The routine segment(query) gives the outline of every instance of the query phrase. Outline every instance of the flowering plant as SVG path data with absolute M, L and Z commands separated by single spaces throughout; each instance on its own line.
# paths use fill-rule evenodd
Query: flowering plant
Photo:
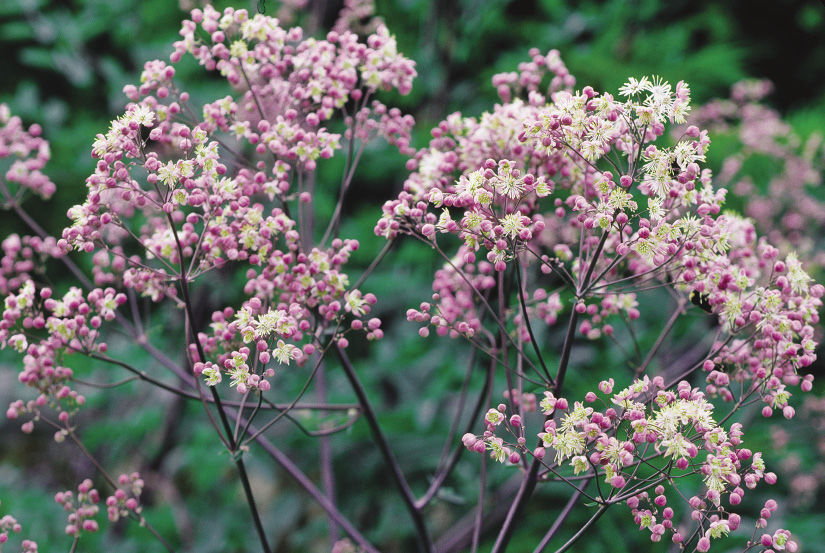
M 345 410 L 345 422 L 311 433 L 324 442 L 364 419 L 424 551 L 477 550 L 485 521 L 499 521 L 492 552 L 505 551 L 536 486 L 558 482 L 573 492 L 537 546 L 544 550 L 576 507 L 591 516 L 557 551 L 567 550 L 609 509 L 620 504 L 654 543 L 666 538 L 686 550 L 705 551 L 744 523 L 739 507 L 747 491 L 778 479 L 748 442 L 737 413 L 751 405 L 792 418 L 791 394 L 811 390 L 818 312 L 825 288 L 813 282 L 796 253 L 758 237 L 754 221 L 722 209 L 727 195 L 704 165 L 711 139 L 701 117 L 691 119 L 690 86 L 653 77 L 630 78 L 616 93 L 579 89 L 557 52 L 532 51 L 518 71 L 493 77 L 501 102 L 477 118 L 454 113 L 432 130 L 429 145 L 416 151 L 411 145 L 412 118 L 378 100 L 383 91 L 410 92 L 416 69 L 381 23 L 363 40 L 342 23 L 320 40 L 265 15 L 206 6 L 184 21 L 168 61 L 147 62 L 138 85 L 125 86 L 128 107 L 92 144 L 93 172 L 59 239 L 49 237 L 22 205 L 27 195 L 51 196 L 56 188 L 42 171 L 50 151 L 37 126 L 27 128 L 1 106 L 0 157 L 13 159 L 0 186 L 5 207 L 19 214 L 35 235 L 5 239 L 0 289 L 5 297 L 0 343 L 23 355 L 19 381 L 29 390 L 6 411 L 28 434 L 43 423 L 89 458 L 112 493 L 105 502 L 110 520 L 134 519 L 170 551 L 176 547 L 143 516 L 141 474 L 110 475 L 81 440 L 82 411 L 87 402 L 76 368 L 91 359 L 130 373 L 132 378 L 199 404 L 236 469 L 261 550 L 269 553 L 271 541 L 244 458 L 252 451 L 264 452 L 303 487 L 327 514 L 334 551 L 379 550 L 339 508 L 331 492 L 334 473 L 329 457 L 322 464 L 323 491 L 274 443 L 271 432 L 300 408 L 324 415 Z M 378 341 L 385 335 L 367 279 L 395 243 L 411 238 L 425 245 L 443 265 L 433 276 L 433 295 L 406 312 L 421 337 L 448 336 L 474 348 L 466 379 L 473 380 L 477 360 L 487 361 L 476 403 L 465 410 L 466 385 L 434 477 L 420 496 L 401 466 L 359 369 L 346 352 L 352 341 Z M 346 267 L 360 242 L 340 236 L 345 201 L 365 148 L 381 137 L 409 158 L 403 191 L 385 203 L 373 231 L 388 243 L 356 281 Z M 488 456 L 520 475 L 502 516 L 484 512 L 487 481 L 483 475 L 469 533 L 456 525 L 435 541 L 427 509 L 443 489 L 464 450 L 479 453 L 484 475 Z M 54 498 L 69 512 L 66 530 L 76 547 L 83 534 L 98 531 L 100 493 L 87 480 Z M 178 80 L 176 66 L 189 57 L 225 81 L 229 94 L 197 102 Z M 569 374 L 587 380 L 587 362 L 578 354 L 590 345 L 613 348 L 615 367 L 579 398 L 568 389 Z M 787 529 L 761 534 L 778 503 L 769 499 L 760 511 L 745 549 L 797 550 Z M 182 363 L 148 339 L 145 311 L 172 313 Z M 328 213 L 318 206 L 319 166 L 334 157 L 344 158 L 336 204 Z M 358 403 L 331 404 L 324 383 L 329 364 L 339 365 Z M 153 369 L 132 365 L 111 343 L 118 331 L 153 358 Z M 76 285 L 62 292 L 47 284 L 42 269 L 54 258 L 76 277 Z M 664 322 L 653 344 L 640 343 L 633 329 L 647 311 Z M 668 342 L 685 318 L 703 317 L 690 348 Z M 305 381 L 298 393 L 279 403 L 282 375 L 299 373 Z M 243 280 L 238 289 L 207 302 L 206 291 L 238 274 Z M 214 311 L 205 323 L 196 311 L 205 302 Z M 21 526 L 7 515 L 1 528 L 18 532 Z M 470 422 L 459 440 L 456 428 L 469 410 Z M 74 259 L 91 255 L 90 275 Z M 504 402 L 492 401 L 495 388 L 504 385 Z M 301 402 L 312 386 L 319 402 Z M 664 138 L 668 127 L 677 130 L 672 144 Z

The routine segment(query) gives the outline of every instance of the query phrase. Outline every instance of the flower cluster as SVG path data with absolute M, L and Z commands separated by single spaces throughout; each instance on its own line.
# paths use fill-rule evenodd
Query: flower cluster
M 93 483 L 89 478 L 78 485 L 76 495 L 71 491 L 58 492 L 55 496 L 55 502 L 63 506 L 64 510 L 68 512 L 68 524 L 65 529 L 66 534 L 77 538 L 84 532 L 94 533 L 99 530 L 99 526 L 95 518 L 99 511 L 100 496 L 97 490 L 93 488 Z
M 820 267 L 825 263 L 815 237 L 825 222 L 825 204 L 809 191 L 822 183 L 821 166 L 825 158 L 825 150 L 821 134 L 815 133 L 806 139 L 798 136 L 776 111 L 762 102 L 774 87 L 767 81 L 743 81 L 733 85 L 729 99 L 714 100 L 698 108 L 690 117 L 690 122 L 708 128 L 714 133 L 734 135 L 740 147 L 732 151 L 727 151 L 716 182 L 731 189 L 737 196 L 750 198 L 744 208 L 745 214 L 753 219 L 761 232 L 783 252 L 796 251 L 804 258 L 814 260 Z M 748 167 L 751 162 L 766 162 L 773 171 L 765 186 L 755 180 L 765 178 Z
M 18 534 L 22 531 L 22 527 L 12 515 L 6 514 L 0 518 L 0 551 L 2 553 L 3 545 L 8 542 L 10 532 Z M 38 548 L 37 543 L 31 540 L 25 539 L 21 541 L 21 553 L 38 553 Z
M 374 232 L 389 239 L 409 234 L 440 252 L 446 264 L 435 275 L 432 300 L 407 311 L 407 319 L 422 325 L 418 333 L 427 337 L 432 326 L 441 335 L 462 336 L 487 354 L 495 342 L 483 321 L 491 313 L 498 331 L 511 340 L 525 366 L 532 364 L 516 344 L 531 342 L 541 356 L 529 319 L 555 324 L 561 311 L 569 311 L 575 334 L 591 340 L 614 335 L 616 323 L 632 321 L 640 317 L 641 290 L 667 287 L 678 301 L 676 318 L 692 303 L 713 314 L 719 330 L 707 354 L 689 370 L 707 371 L 704 392 L 683 381 L 673 388 L 660 377 L 645 377 L 605 402 L 592 393 L 572 406 L 549 390 L 539 405 L 546 417 L 536 450 L 527 447 L 522 407 L 508 414 L 505 403 L 485 414 L 486 433 L 465 435 L 461 442 L 471 451 L 489 451 L 494 460 L 518 464 L 528 455 L 542 463 L 549 474 L 568 462 L 575 476 L 591 471 L 610 486 L 602 502 L 628 501 L 638 524 L 657 542 L 668 531 L 677 543 L 688 538 L 671 524 L 663 477 L 653 498 L 637 476 L 639 465 L 661 460 L 660 474 L 684 473 L 701 475 L 706 495 L 691 500 L 699 550 L 706 551 L 710 542 L 738 526 L 740 517 L 723 504 L 734 506 L 761 480 L 775 481 L 774 473 L 765 473 L 761 455 L 741 447 L 742 425 L 723 426 L 713 415 L 712 397 L 731 402 L 735 411 L 746 400 L 763 401 L 766 416 L 779 409 L 787 419 L 795 414 L 789 403 L 793 387 L 809 392 L 813 376 L 799 374 L 816 359 L 814 331 L 825 288 L 813 282 L 794 252 L 781 252 L 757 234 L 752 220 L 722 210 L 727 190 L 714 187 L 711 171 L 702 167 L 710 142 L 708 132 L 694 125 L 683 127 L 674 144 L 663 144 L 667 124 L 684 124 L 690 111 L 690 90 L 682 81 L 674 87 L 658 78 L 629 79 L 616 96 L 591 89 L 569 90 L 563 63 L 553 58 L 554 87 L 547 98 L 537 90 L 542 78 L 536 68 L 552 66 L 546 58 L 535 56 L 518 77 L 498 76 L 494 79 L 504 102 L 478 120 L 453 114 L 433 130 L 433 140 L 407 164 L 412 172 L 398 198 L 387 203 Z M 454 254 L 442 250 L 440 235 L 454 235 L 462 243 Z M 509 276 L 518 296 L 516 309 L 507 308 L 506 282 Z M 489 299 L 498 290 L 499 311 L 492 308 Z M 613 381 L 602 383 L 601 392 L 611 394 Z M 554 452 L 552 465 L 544 462 L 546 451 Z M 517 98 L 516 82 L 527 98 Z M 504 427 L 512 439 L 495 433 Z M 598 400 L 606 406 L 600 410 L 591 405 Z
M 20 236 L 16 234 L 10 234 L 0 244 L 3 256 L 0 260 L 0 294 L 5 295 L 17 290 L 28 280 L 32 280 L 35 274 L 43 273 L 44 264 L 47 259 L 61 255 L 55 239 L 51 237 L 42 238 L 35 236 Z
M 565 481 L 600 509 L 622 504 L 644 535 L 704 552 L 743 523 L 742 499 L 761 482 L 776 483 L 759 453 L 745 447 L 743 425 L 731 417 L 744 405 L 761 404 L 762 415 L 794 418 L 793 393 L 811 390 L 813 377 L 802 373 L 816 361 L 816 330 L 825 287 L 814 282 L 802 260 L 814 249 L 799 232 L 806 224 L 825 222 L 820 203 L 793 214 L 781 194 L 801 203 L 807 184 L 818 184 L 813 162 L 821 145 L 812 141 L 801 155 L 795 138 L 773 113 L 757 105 L 765 85 L 739 85 L 731 102 L 710 103 L 691 116 L 690 87 L 653 77 L 631 78 L 615 93 L 576 86 L 558 52 L 531 50 L 529 60 L 491 80 L 502 102 L 477 118 L 452 113 L 433 130 L 427 147 L 411 148 L 412 117 L 379 101 L 382 90 L 408 94 L 417 71 L 379 18 L 371 18 L 358 37 L 355 20 L 373 16 L 368 2 L 348 0 L 334 31 L 315 39 L 266 15 L 208 6 L 192 10 L 168 59 L 146 62 L 139 83 L 123 87 L 129 105 L 92 144 L 93 171 L 86 180 L 85 197 L 66 214 L 71 221 L 58 240 L 14 235 L 2 241 L 0 348 L 11 347 L 24 357 L 18 378 L 35 398 L 11 402 L 7 418 L 25 418 L 24 433 L 42 420 L 82 448 L 73 417 L 87 399 L 74 388 L 72 360 L 81 357 L 114 364 L 181 397 L 200 398 L 238 469 L 265 550 L 269 550 L 242 459 L 248 445 L 295 407 L 333 347 L 359 400 L 358 409 L 326 403 L 323 382 L 314 409 L 364 414 L 410 510 L 423 545 L 431 542 L 420 514 L 456 463 L 440 463 L 435 483 L 421 500 L 414 498 L 344 351 L 352 337 L 382 339 L 382 320 L 374 316 L 376 297 L 360 287 L 379 259 L 353 285 L 347 267 L 360 243 L 339 237 L 345 198 L 367 144 L 379 136 L 409 157 L 403 191 L 385 204 L 373 232 L 391 241 L 411 236 L 441 257 L 429 298 L 406 312 L 420 334 L 462 338 L 492 360 L 485 389 L 475 408 L 485 430 L 461 436 L 464 448 L 528 470 L 510 512 L 519 513 L 536 482 Z M 55 187 L 41 171 L 49 157 L 48 143 L 0 104 L 0 159 L 13 158 L 0 185 L 5 207 L 19 211 L 24 193 L 52 196 Z M 612 339 L 634 373 L 631 385 L 614 393 L 616 373 L 576 401 L 564 386 L 575 342 L 586 340 L 590 349 L 603 338 Z M 782 158 L 786 169 L 745 217 L 723 209 L 727 192 L 719 183 L 747 192 L 749 183 L 738 174 L 749 155 Z M 181 389 L 109 356 L 105 323 L 117 320 L 127 335 L 179 378 Z M 161 301 L 180 309 L 182 368 L 149 342 L 140 311 L 153 315 Z M 656 360 L 677 321 L 690 310 L 715 330 L 673 369 Z M 98 531 L 99 494 L 86 479 L 74 491 L 59 492 L 54 498 L 68 513 L 67 535 Z M 675 301 L 675 310 L 646 356 L 633 329 L 653 288 Z M 78 276 L 83 273 L 67 256 L 73 251 L 91 254 L 92 278 L 60 295 L 40 282 L 41 265 L 57 256 Z M 134 473 L 120 475 L 105 503 L 110 522 L 129 517 L 145 525 L 140 498 L 145 482 Z M 335 156 L 344 157 L 338 199 L 326 228 L 316 226 L 318 165 Z M 705 165 L 710 142 L 708 129 L 731 120 L 738 126 L 745 149 L 727 160 L 717 180 Z M 197 104 L 178 80 L 178 66 L 189 56 L 223 82 L 220 93 Z M 314 367 L 301 392 L 285 411 L 267 397 L 279 372 L 296 367 Z M 195 309 L 207 273 L 216 282 L 240 282 L 237 296 L 218 292 L 208 303 L 212 321 L 202 325 Z M 335 523 L 353 538 L 334 542 L 334 552 L 370 550 L 332 502 L 321 503 Z M 747 545 L 794 552 L 798 546 L 786 529 L 779 529 Z M 482 412 L 500 367 L 507 372 L 506 402 Z M 778 504 L 768 499 L 759 513 L 753 536 L 766 527 Z M 273 456 L 311 493 L 314 484 L 276 451 Z M 563 317 L 569 322 L 560 349 L 545 343 L 557 324 Z M 0 546 L 19 525 L 9 515 L 0 520 Z M 226 408 L 219 394 L 228 388 L 243 397 Z M 279 413 L 251 432 L 253 419 L 272 409 Z M 503 525 L 496 550 L 510 538 L 512 515 Z M 473 372 L 471 364 L 456 417 L 458 425 Z M 129 299 L 133 322 L 117 312 Z M 757 226 L 767 228 L 774 243 L 757 235 Z M 619 341 L 630 335 L 636 358 Z M 554 376 L 545 361 L 559 355 Z M 689 515 L 683 525 L 673 521 L 679 510 Z M 705 380 L 700 386 L 687 380 L 693 372 Z M 25 553 L 37 551 L 36 543 L 23 542 Z M 245 411 L 248 394 L 258 406 Z
M 11 114 L 9 107 L 5 104 L 0 104 L 0 161 L 9 159 L 10 163 L 6 168 L 5 161 L 2 166 L 0 185 L 4 202 L 9 203 L 19 203 L 26 191 L 32 192 L 46 200 L 55 193 L 55 184 L 41 171 L 49 160 L 51 155 L 48 141 L 41 137 L 42 128 L 37 123 L 25 129 L 20 118 Z
M 121 474 L 117 479 L 118 488 L 112 495 L 107 497 L 105 501 L 107 508 L 108 519 L 113 523 L 124 517 L 128 517 L 133 515 L 141 517 L 142 507 L 140 503 L 140 498 L 144 486 L 144 482 L 136 471 L 130 474 Z
M 383 336 L 380 320 L 366 317 L 376 297 L 351 287 L 344 265 L 358 245 L 356 240 L 331 239 L 329 245 L 307 246 L 313 230 L 293 215 L 313 198 L 307 186 L 319 160 L 334 156 L 344 141 L 349 145 L 353 168 L 366 143 L 380 135 L 408 154 L 413 119 L 395 108 L 389 109 L 374 96 L 383 89 L 407 93 L 416 74 L 413 62 L 398 53 L 395 40 L 382 25 L 362 43 L 352 31 L 331 32 L 324 41 L 304 37 L 301 28 L 283 29 L 275 18 L 230 8 L 220 13 L 209 6 L 192 11 L 192 19 L 184 22 L 169 63 L 158 60 L 146 63 L 139 86 L 127 85 L 123 91 L 132 102 L 106 133 L 98 135 L 91 152 L 98 163 L 88 180 L 86 201 L 68 210 L 72 225 L 64 230 L 57 244 L 61 253 L 75 249 L 94 253 L 94 283 L 129 288 L 157 302 L 169 297 L 179 301 L 180 289 L 209 271 L 234 265 L 246 270 L 245 292 L 249 298 L 242 308 L 227 307 L 213 316 L 212 333 L 199 333 L 190 350 L 194 370 L 214 386 L 228 372 L 233 388 L 267 390 L 274 371 L 269 361 L 304 363 L 314 351 L 333 342 L 346 347 L 346 333 L 363 330 L 371 340 Z M 175 66 L 189 53 L 208 71 L 217 71 L 238 94 L 222 96 L 198 109 L 175 80 Z M 341 121 L 347 129 L 341 134 L 330 129 Z
M 205 376 L 208 385 L 215 385 L 222 381 L 222 374 L 230 375 L 230 385 L 243 394 L 250 389 L 268 390 L 277 366 L 289 365 L 292 360 L 302 366 L 313 353 L 328 346 L 320 339 L 319 328 L 332 329 L 331 340 L 343 347 L 347 347 L 347 333 L 361 331 L 370 339 L 380 339 L 383 335 L 379 318 L 365 319 L 376 301 L 375 295 L 350 288 L 348 276 L 340 269 L 358 245 L 357 241 L 335 239 L 327 251 L 315 248 L 307 254 L 296 251 L 285 254 L 276 252 L 271 263 L 258 275 L 251 272 L 244 292 L 253 296 L 237 311 L 228 307 L 212 314 L 211 333 L 200 333 L 199 340 L 207 356 L 215 356 L 215 361 L 199 360 L 196 343 L 190 347 L 192 358 L 197 360 L 194 371 Z M 351 320 L 345 327 L 345 317 Z
M 281 29 L 276 19 L 259 14 L 250 18 L 245 10 L 226 9 L 222 14 L 209 7 L 192 11 L 192 20 L 185 21 L 171 61 L 176 64 L 188 51 L 208 70 L 218 70 L 231 85 L 243 89 L 243 98 L 224 97 L 204 106 L 202 119 L 191 121 L 196 109 L 174 81 L 175 68 L 159 60 L 147 63 L 139 87 L 128 85 L 124 91 L 133 102 L 105 135 L 98 135 L 92 155 L 99 160 L 95 173 L 87 179 L 88 201 L 68 211 L 74 224 L 62 234 L 61 247 L 91 250 L 104 246 L 113 250 L 124 237 L 133 236 L 146 251 L 146 259 L 127 258 L 126 284 L 157 300 L 174 291 L 167 283 L 177 277 L 175 267 L 186 257 L 196 274 L 233 260 L 264 267 L 282 239 L 290 247 L 299 239 L 286 207 L 270 208 L 249 199 L 263 197 L 283 203 L 292 199 L 296 179 L 302 202 L 311 198 L 300 186 L 305 176 L 313 172 L 318 159 L 331 157 L 340 147 L 341 136 L 322 124 L 341 113 L 347 125 L 346 140 L 364 143 L 379 134 L 407 152 L 412 119 L 372 98 L 378 90 L 394 89 L 406 94 L 415 75 L 414 65 L 397 52 L 395 41 L 382 26 L 362 44 L 352 32 L 332 33 L 325 40 L 303 39 L 301 28 Z M 251 165 L 244 156 L 230 161 L 248 166 L 235 170 L 226 163 L 230 141 L 251 148 L 259 160 Z M 139 230 L 128 225 L 137 212 L 148 220 Z M 137 169 L 147 174 L 135 179 Z
M 85 294 L 78 288 L 72 288 L 60 299 L 53 298 L 51 288 L 38 289 L 30 279 L 22 285 L 17 293 L 9 294 L 5 299 L 3 318 L 0 322 L 0 348 L 9 346 L 24 354 L 23 366 L 17 380 L 38 392 L 37 398 L 29 401 L 17 400 L 11 403 L 6 415 L 13 419 L 25 413 L 39 419 L 41 408 L 47 405 L 58 411 L 58 420 L 65 426 L 74 412 L 85 403 L 85 397 L 72 388 L 73 370 L 64 364 L 64 358 L 72 353 L 103 354 L 109 349 L 107 343 L 101 340 L 100 328 L 104 322 L 114 320 L 116 308 L 126 301 L 126 296 L 110 288 L 104 289 L 96 288 Z M 55 438 L 61 440 L 66 436 L 67 428 L 61 428 Z M 23 431 L 31 432 L 34 422 L 30 421 L 23 424 Z
M 814 360 L 814 331 L 824 289 L 811 281 L 794 252 L 781 257 L 778 250 L 757 236 L 752 221 L 720 210 L 727 191 L 713 188 L 711 171 L 701 168 L 710 141 L 707 132 L 695 126 L 686 127 L 673 147 L 655 144 L 669 122 L 684 123 L 689 110 L 690 90 L 682 81 L 675 88 L 658 78 L 629 79 L 619 92 L 623 99 L 585 87 L 580 93 L 563 89 L 552 92 L 549 101 L 532 89 L 529 103 L 516 99 L 475 120 L 454 114 L 435 129 L 430 147 L 420 151 L 411 165 L 414 170 L 398 199 L 387 203 L 374 232 L 392 238 L 401 232 L 435 244 L 439 234 L 454 234 L 464 243 L 454 258 L 445 253 L 446 266 L 436 274 L 434 304 L 426 303 L 408 313 L 408 319 L 459 336 L 471 337 L 479 333 L 484 302 L 482 292 L 495 286 L 488 267 L 503 273 L 509 265 L 538 265 L 544 278 L 520 291 L 527 299 L 524 312 L 511 315 L 523 340 L 529 339 L 524 317 L 537 316 L 551 325 L 568 300 L 580 316 L 579 333 L 591 340 L 613 334 L 616 321 L 639 318 L 637 289 L 664 285 L 704 306 L 718 317 L 724 332 L 705 368 L 710 372 L 708 390 L 730 400 L 733 396 L 724 389 L 732 380 L 753 382 L 768 407 L 785 409 L 789 395 L 787 385 L 810 389 L 810 381 L 796 374 Z M 476 260 L 478 250 L 486 251 L 485 261 Z M 536 82 L 528 73 L 523 81 Z
M 672 522 L 674 511 L 669 505 L 668 489 L 672 488 L 671 496 L 680 496 L 679 484 L 685 476 L 695 475 L 703 480 L 704 495 L 691 497 L 687 502 L 692 512 L 691 518 L 696 524 L 697 550 L 708 551 L 711 538 L 719 538 L 738 527 L 742 517 L 735 512 L 747 489 L 753 489 L 761 479 L 770 484 L 776 482 L 776 474 L 766 471 L 762 455 L 744 447 L 742 424 L 736 423 L 724 431 L 714 415 L 714 408 L 701 391 L 682 380 L 672 391 L 667 389 L 662 378 L 644 378 L 613 394 L 613 378 L 599 384 L 599 394 L 591 392 L 571 406 L 567 399 L 546 391 L 538 407 L 545 417 L 542 431 L 536 433 L 540 444 L 532 450 L 526 444 L 526 427 L 523 417 L 516 412 L 508 416 L 508 408 L 504 404 L 487 412 L 484 418 L 486 429 L 482 435 L 466 434 L 461 441 L 469 451 L 488 452 L 495 461 L 518 464 L 525 455 L 537 459 L 552 479 L 567 480 L 565 473 L 572 471 L 572 478 L 585 472 L 603 480 L 609 486 L 594 500 L 603 505 L 625 502 L 640 529 L 649 531 L 652 541 L 660 541 L 667 532 L 674 543 L 684 543 L 689 536 Z M 777 504 L 771 500 L 763 511 L 756 527 L 763 528 Z M 656 474 L 652 479 L 645 471 L 639 472 L 641 466 L 655 467 Z M 778 541 L 787 540 L 787 530 L 776 533 Z M 647 491 L 655 486 L 653 496 Z

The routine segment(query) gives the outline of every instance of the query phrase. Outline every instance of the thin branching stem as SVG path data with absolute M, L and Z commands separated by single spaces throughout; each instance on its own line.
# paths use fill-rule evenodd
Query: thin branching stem
M 546 377 L 551 385 L 555 384 L 554 380 L 548 370 L 542 355 L 541 351 L 534 334 L 527 309 L 526 302 L 524 296 L 523 286 L 521 274 L 521 268 L 518 264 L 515 268 L 517 279 L 518 294 L 525 326 L 527 328 L 530 339 L 538 360 Z
M 433 545 L 422 515 L 415 502 L 415 498 L 382 430 L 365 390 L 358 377 L 348 357 L 342 348 L 336 344 L 335 350 L 345 374 L 362 408 L 364 416 L 370 428 L 371 432 L 392 475 L 393 481 L 400 493 L 416 529 L 419 546 L 423 552 L 429 553 L 433 552 Z
M 560 529 L 576 505 L 581 494 L 581 490 L 576 490 L 571 496 L 560 513 L 534 550 L 533 553 L 542 553 L 549 543 Z M 585 484 L 585 487 L 591 478 L 594 476 L 590 475 Z

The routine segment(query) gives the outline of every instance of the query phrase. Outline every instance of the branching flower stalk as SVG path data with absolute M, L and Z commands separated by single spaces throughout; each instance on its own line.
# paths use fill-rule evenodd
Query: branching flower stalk
M 569 459 L 575 474 L 595 465 L 614 496 L 627 500 L 641 529 L 649 529 L 654 542 L 670 531 L 675 542 L 692 541 L 698 551 L 708 551 L 711 541 L 739 526 L 739 516 L 719 505 L 724 492 L 734 506 L 741 502 L 743 481 L 750 488 L 765 475 L 759 455 L 739 448 L 742 425 L 722 430 L 703 394 L 682 380 L 674 393 L 660 375 L 651 380 L 646 372 L 688 301 L 718 316 L 721 334 L 705 359 L 680 378 L 702 367 L 708 374 L 707 394 L 736 402 L 732 379 L 744 385 L 739 399 L 760 395 L 766 416 L 776 407 L 791 417 L 788 386 L 810 390 L 810 375 L 803 378 L 796 372 L 813 362 L 813 332 L 823 288 L 812 283 L 794 254 L 782 261 L 776 248 L 756 239 L 752 222 L 720 210 L 726 191 L 713 189 L 709 170 L 700 168 L 710 141 L 706 131 L 689 126 L 673 148 L 654 144 L 669 122 L 684 124 L 689 108 L 689 91 L 685 82 L 673 87 L 657 78 L 630 79 L 620 91 L 625 100 L 585 87 L 580 93 L 565 88 L 566 71 L 554 52 L 545 57 L 534 51 L 532 63 L 523 65 L 521 76 L 496 76 L 503 103 L 479 120 L 454 115 L 439 126 L 429 147 L 420 150 L 411 166 L 414 170 L 397 200 L 387 202 L 375 232 L 383 236 L 422 235 L 436 244 L 439 234 L 453 234 L 463 243 L 452 262 L 435 277 L 433 300 L 408 313 L 408 319 L 458 338 L 470 339 L 482 330 L 472 289 L 491 286 L 511 263 L 520 278 L 526 250 L 541 260 L 543 274 L 562 274 L 560 266 L 577 281 L 556 376 L 541 405 L 545 419 L 538 449 L 526 448 L 523 410 L 502 404 L 485 415 L 486 433 L 464 435 L 463 442 L 470 451 L 489 452 L 497 461 L 518 465 L 525 454 L 534 458 L 500 530 L 494 551 L 505 550 L 517 518 L 537 481 L 537 469 L 548 449 L 556 452 L 556 463 Z M 650 351 L 639 360 L 637 382 L 610 400 L 618 407 L 600 411 L 584 405 L 600 400 L 592 391 L 572 408 L 561 394 L 575 334 L 592 341 L 615 332 L 609 317 L 639 318 L 637 295 L 655 288 L 671 288 L 678 307 Z M 667 501 L 663 485 L 676 469 L 702 474 L 708 494 L 689 500 L 699 526 L 692 539 L 677 532 L 669 521 L 672 510 L 660 513 Z M 530 317 L 540 316 L 551 326 L 564 308 L 561 295 L 551 295 L 544 309 L 527 309 L 520 293 L 521 314 L 513 318 L 500 306 L 500 320 L 510 318 L 523 339 L 537 343 Z M 630 473 L 621 469 L 653 444 L 666 469 L 644 461 L 664 478 L 635 487 L 639 465 Z M 547 97 L 537 91 L 542 71 L 556 72 Z M 555 211 L 548 215 L 539 205 L 554 196 Z M 702 449 L 708 453 L 703 464 L 690 462 Z M 604 394 L 614 387 L 612 379 L 599 385 Z M 511 99 L 520 88 L 528 93 L 526 100 Z M 752 456 L 757 460 L 750 471 L 741 463 Z M 540 302 L 549 295 L 540 287 L 536 295 Z M 655 503 L 646 493 L 656 487 Z M 480 275 L 469 283 L 466 274 Z M 644 414 L 653 407 L 656 417 Z

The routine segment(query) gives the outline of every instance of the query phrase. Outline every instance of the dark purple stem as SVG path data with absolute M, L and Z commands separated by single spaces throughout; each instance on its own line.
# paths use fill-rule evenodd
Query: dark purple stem
M 391 450 L 388 442 L 381 429 L 376 416 L 365 390 L 344 350 L 336 344 L 335 350 L 346 376 L 350 383 L 363 410 L 363 414 L 369 425 L 374 439 L 377 443 L 385 462 L 390 470 L 395 484 L 399 491 L 416 528 L 420 549 L 426 553 L 432 553 L 433 545 L 421 513 L 416 506 L 413 494 L 394 455 Z

